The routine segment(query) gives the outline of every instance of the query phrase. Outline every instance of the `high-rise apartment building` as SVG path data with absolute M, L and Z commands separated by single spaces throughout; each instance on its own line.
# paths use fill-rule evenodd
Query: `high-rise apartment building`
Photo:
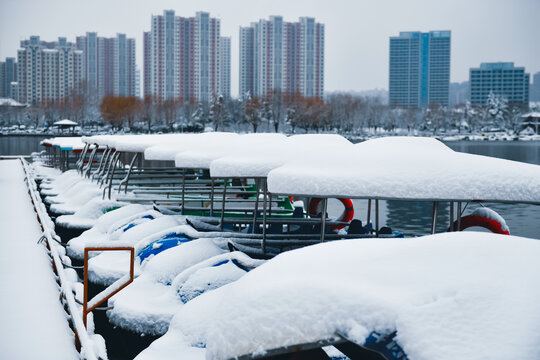
M 531 85 L 530 86 L 530 101 L 540 102 L 540 72 L 538 72 L 533 75 L 533 80 Z
M 0 98 L 7 98 L 11 97 L 11 83 L 17 81 L 17 66 L 16 59 L 12 57 L 5 58 L 5 62 L 0 62 Z
M 151 89 L 151 32 L 143 32 L 143 97 L 149 96 L 152 94 Z
M 275 90 L 291 94 L 300 94 L 306 97 L 322 97 L 324 93 L 324 25 L 316 22 L 314 18 L 302 17 L 296 23 L 284 22 L 282 16 L 271 16 L 268 20 L 262 19 L 248 27 L 240 27 L 240 51 L 239 88 L 241 97 L 248 92 L 256 96 L 265 96 Z
M 39 36 L 31 36 L 29 40 L 21 40 L 21 48 L 18 52 L 17 79 L 17 98 L 18 102 L 37 104 L 58 101 L 68 96 L 81 82 L 83 78 L 82 65 L 83 56 L 82 51 L 76 50 L 75 45 L 60 37 L 57 42 L 49 42 L 41 41 Z
M 220 65 L 221 55 L 220 19 L 212 18 L 207 12 L 197 12 L 195 17 L 186 18 L 176 16 L 174 10 L 167 10 L 161 15 L 152 16 L 150 33 L 144 33 L 144 71 L 144 83 L 145 95 L 151 95 L 160 101 L 172 99 L 207 101 L 222 90 L 221 81 L 221 73 L 228 70 Z
M 426 33 L 418 32 L 400 32 L 399 37 L 390 37 L 389 82 L 389 102 L 391 106 L 413 107 L 426 107 L 434 104 L 448 106 L 449 98 L 451 31 L 431 31 Z
M 510 105 L 528 107 L 529 97 L 529 89 L 530 75 L 525 72 L 525 67 L 514 67 L 514 63 L 510 62 L 498 62 L 494 63 L 482 63 L 479 68 L 471 68 L 469 78 L 470 100 L 472 105 L 486 105 L 489 93 L 505 97 Z
M 99 98 L 109 95 L 122 96 L 136 96 L 136 83 L 135 40 L 132 38 L 127 38 L 125 34 L 118 34 L 113 38 L 100 37 L 94 32 L 87 32 L 85 36 L 80 36 L 76 38 L 77 48 L 83 51 L 84 57 L 84 76 L 88 89 L 95 92 Z
M 227 98 L 231 97 L 230 96 L 231 88 L 231 76 L 230 72 L 231 66 L 231 50 L 230 52 L 231 44 L 231 37 L 220 37 L 220 69 L 219 73 L 220 77 L 220 94 Z

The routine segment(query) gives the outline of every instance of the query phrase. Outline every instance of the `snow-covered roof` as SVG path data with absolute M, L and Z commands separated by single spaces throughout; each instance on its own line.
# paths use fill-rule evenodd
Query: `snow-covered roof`
M 145 160 L 174 161 L 177 153 L 187 151 L 191 149 L 212 146 L 217 142 L 221 143 L 227 140 L 224 139 L 234 139 L 240 135 L 227 132 L 205 132 L 207 133 L 189 134 L 179 134 L 180 136 L 176 137 L 152 146 L 146 149 L 144 153 Z
M 306 135 L 297 135 L 288 137 L 277 146 L 271 147 L 261 147 L 254 151 L 247 151 L 241 154 L 233 154 L 217 159 L 210 164 L 211 177 L 266 177 L 270 171 L 294 159 L 313 159 L 329 151 L 344 153 L 348 152 L 347 148 L 354 146 L 348 140 L 339 135 L 325 134 L 308 134 Z
M 531 112 L 521 115 L 522 118 L 526 118 L 531 117 L 536 118 L 540 118 L 540 112 Z
M 252 133 L 254 134 L 237 135 L 234 137 L 222 137 L 214 139 L 210 142 L 201 144 L 187 151 L 179 153 L 175 156 L 175 166 L 182 168 L 198 168 L 209 169 L 211 161 L 227 155 L 236 156 L 251 153 L 256 153 L 261 149 L 270 149 L 279 148 L 286 141 L 286 136 L 282 134 L 270 133 Z
M 103 146 L 108 146 L 119 151 L 130 152 L 144 152 L 145 149 L 151 146 L 165 142 L 169 142 L 176 138 L 184 135 L 182 134 L 154 134 L 148 135 L 102 135 L 83 137 L 84 142 L 92 144 L 97 144 Z
M 22 104 L 13 99 L 9 98 L 0 98 L 0 106 L 13 107 L 25 107 L 28 105 Z
M 280 194 L 383 199 L 423 200 L 456 200 L 465 201 L 474 200 L 540 203 L 540 166 L 536 165 L 478 155 L 455 152 L 437 140 L 429 138 L 399 137 L 387 137 L 367 141 L 354 145 L 355 150 L 345 153 L 328 149 L 327 153 L 314 159 L 300 159 L 291 161 L 267 174 L 269 191 Z
M 532 239 L 478 232 L 454 232 L 416 238 L 345 240 L 321 244 L 283 253 L 250 272 L 235 282 L 195 298 L 181 307 L 172 320 L 167 333 L 139 355 L 136 360 L 172 359 L 199 351 L 199 358 L 226 359 L 290 345 L 309 343 L 342 335 L 359 344 L 364 344 L 370 333 L 389 334 L 397 332 L 395 339 L 410 359 L 534 359 L 540 354 L 540 308 L 538 304 L 540 297 L 540 242 Z M 206 353 L 199 347 L 206 343 Z
M 64 120 L 56 121 L 57 122 L 53 123 L 53 126 L 76 126 L 79 124 L 71 120 L 67 119 L 62 119 Z
M 39 144 L 46 146 L 53 146 L 58 147 L 62 150 L 79 150 L 84 148 L 85 144 L 83 142 L 81 137 L 56 137 L 54 138 L 50 138 L 42 140 Z

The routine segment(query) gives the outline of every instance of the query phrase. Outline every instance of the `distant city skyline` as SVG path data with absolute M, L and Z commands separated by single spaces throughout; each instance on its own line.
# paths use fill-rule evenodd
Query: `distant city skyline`
M 325 91 L 361 91 L 373 89 L 388 89 L 389 66 L 388 62 L 389 38 L 403 31 L 428 31 L 434 29 L 447 29 L 452 31 L 452 40 L 450 82 L 468 81 L 469 69 L 483 62 L 513 62 L 532 74 L 540 72 L 540 33 L 535 20 L 540 12 L 540 2 L 536 0 L 456 1 L 452 2 L 423 0 L 408 2 L 396 0 L 383 0 L 376 3 L 353 3 L 343 0 L 332 1 L 293 1 L 277 0 L 253 2 L 241 0 L 223 2 L 216 0 L 202 0 L 195 3 L 180 3 L 170 0 L 149 2 L 121 0 L 97 0 L 91 3 L 75 3 L 65 0 L 53 1 L 5 0 L 0 3 L 0 59 L 17 56 L 20 41 L 37 34 L 45 41 L 54 41 L 60 36 L 72 41 L 89 31 L 96 31 L 99 36 L 114 37 L 118 33 L 125 33 L 127 37 L 136 39 L 137 66 L 143 72 L 143 32 L 150 28 L 151 15 L 157 15 L 170 8 L 182 16 L 190 16 L 198 11 L 206 11 L 221 21 L 221 36 L 231 36 L 231 96 L 238 96 L 239 68 L 239 29 L 254 21 L 274 15 L 283 16 L 283 21 L 295 21 L 300 17 L 314 17 L 325 26 Z

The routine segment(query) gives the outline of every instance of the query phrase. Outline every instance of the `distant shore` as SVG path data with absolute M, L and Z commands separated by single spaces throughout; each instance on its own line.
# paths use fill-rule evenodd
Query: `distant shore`
M 422 136 L 435 138 L 445 142 L 454 141 L 540 141 L 540 135 L 530 134 L 521 134 L 517 135 L 502 131 L 496 132 L 456 133 L 451 132 L 435 134 L 429 132 L 413 131 L 409 132 L 404 129 L 398 129 L 394 131 L 384 131 L 370 132 L 360 135 L 340 134 L 354 143 L 373 138 L 387 136 Z M 115 132 L 103 130 L 79 132 L 59 132 L 55 131 L 47 132 L 43 132 L 31 130 L 11 130 L 9 131 L 0 131 L 0 137 L 8 136 L 33 137 L 59 137 L 82 136 L 86 136 L 110 134 L 139 134 L 139 132 Z M 305 132 L 297 132 L 294 134 L 302 134 Z

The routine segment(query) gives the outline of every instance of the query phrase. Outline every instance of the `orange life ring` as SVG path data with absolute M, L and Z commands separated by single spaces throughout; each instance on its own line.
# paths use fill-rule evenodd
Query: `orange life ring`
M 345 198 L 339 198 L 338 200 L 344 205 L 345 209 L 343 213 L 335 220 L 337 221 L 344 222 L 348 222 L 352 220 L 354 216 L 354 208 L 351 199 Z M 318 207 L 322 199 L 323 198 L 311 198 L 308 208 L 308 212 L 310 216 L 316 216 L 318 213 Z M 343 229 L 347 225 L 331 225 L 329 228 L 332 230 L 338 230 Z
M 470 214 L 466 216 L 461 217 L 459 232 L 470 227 L 477 226 L 485 228 L 495 233 L 500 234 L 510 235 L 509 229 L 504 220 L 501 216 L 494 211 L 488 208 L 478 208 Z M 452 228 L 456 229 L 458 225 L 458 221 L 455 221 Z M 447 230 L 450 231 L 450 228 Z

